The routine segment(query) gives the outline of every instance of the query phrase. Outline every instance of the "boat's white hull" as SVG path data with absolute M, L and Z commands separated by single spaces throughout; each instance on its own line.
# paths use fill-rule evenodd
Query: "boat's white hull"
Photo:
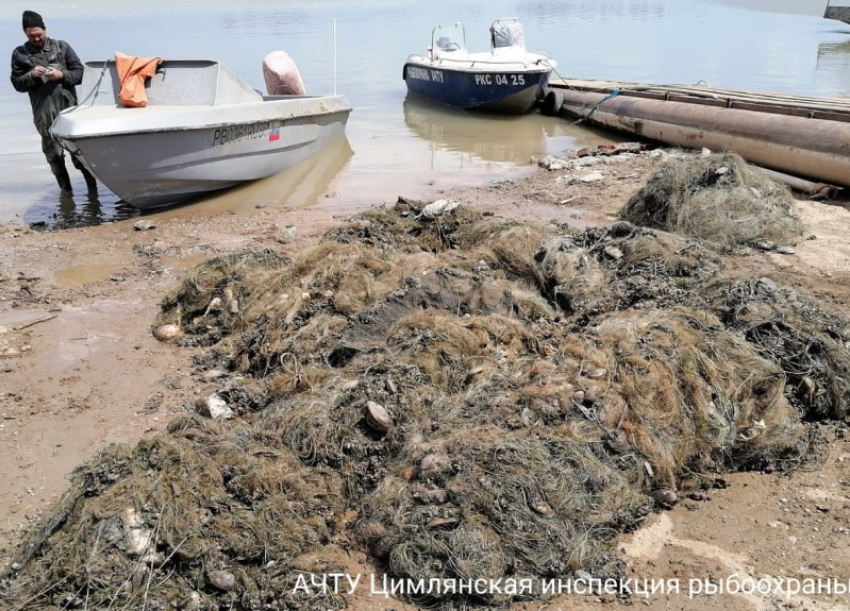
M 292 98 L 241 105 L 211 107 L 207 109 L 190 108 L 110 109 L 106 112 L 95 107 L 60 116 L 52 132 L 72 154 L 80 154 L 83 162 L 99 180 L 123 200 L 139 208 L 149 208 L 178 202 L 202 193 L 273 175 L 299 162 L 344 132 L 350 109 L 344 97 L 333 96 L 324 98 Z

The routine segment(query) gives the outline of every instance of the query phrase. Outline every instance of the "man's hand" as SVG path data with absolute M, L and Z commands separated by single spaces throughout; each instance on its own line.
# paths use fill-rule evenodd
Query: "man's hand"
M 37 66 L 32 69 L 30 73 L 34 79 L 57 81 L 63 80 L 65 75 L 63 71 L 54 68 L 39 66 Z

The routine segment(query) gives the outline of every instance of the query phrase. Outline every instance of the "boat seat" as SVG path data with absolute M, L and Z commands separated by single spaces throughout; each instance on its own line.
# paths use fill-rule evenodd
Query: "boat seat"
M 441 37 L 437 39 L 436 44 L 437 48 L 442 51 L 449 52 L 459 51 L 461 48 L 459 44 L 453 41 L 446 37 Z

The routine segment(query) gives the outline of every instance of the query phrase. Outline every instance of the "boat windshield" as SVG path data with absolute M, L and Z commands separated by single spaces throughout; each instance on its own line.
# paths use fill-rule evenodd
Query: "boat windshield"
M 497 50 L 508 49 L 525 51 L 525 40 L 523 27 L 516 18 L 495 20 L 490 29 L 491 37 L 491 47 L 494 54 Z
M 466 51 L 465 32 L 463 26 L 459 23 L 446 24 L 439 25 L 434 28 L 432 35 L 432 41 L 431 52 L 433 57 L 447 56 Z

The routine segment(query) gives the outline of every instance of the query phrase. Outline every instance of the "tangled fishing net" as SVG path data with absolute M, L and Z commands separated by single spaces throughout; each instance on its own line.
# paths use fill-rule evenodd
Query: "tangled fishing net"
M 789 189 L 773 180 L 757 168 L 749 165 L 738 155 L 731 153 L 703 155 L 684 153 L 669 158 L 655 170 L 641 189 L 633 195 L 621 212 L 620 218 L 641 226 L 665 230 L 699 239 L 721 252 L 728 252 L 762 241 L 784 245 L 795 244 L 804 233 L 804 224 L 791 213 L 794 200 Z
M 439 215 L 427 214 L 420 203 L 401 200 L 395 207 L 380 207 L 330 232 L 319 244 L 291 259 L 271 253 L 244 253 L 211 259 L 188 274 L 182 286 L 164 299 L 159 322 L 179 324 L 185 332 L 176 342 L 205 345 L 230 374 L 217 395 L 235 412 L 234 420 L 216 421 L 188 412 L 161 434 L 132 448 L 117 445 L 76 471 L 72 488 L 41 529 L 32 533 L 12 569 L 2 576 L 2 600 L 13 608 L 164 609 L 325 609 L 346 606 L 339 592 L 308 593 L 296 586 L 306 573 L 346 572 L 345 549 L 367 551 L 372 570 L 411 580 L 547 579 L 587 572 L 597 577 L 624 577 L 614 546 L 619 534 L 634 527 L 663 499 L 713 483 L 722 472 L 744 469 L 791 469 L 804 459 L 812 437 L 800 417 L 842 416 L 847 410 L 846 320 L 822 311 L 801 293 L 791 316 L 779 287 L 722 280 L 723 264 L 714 251 L 690 238 L 619 222 L 612 227 L 575 233 L 562 227 L 485 217 L 461 206 Z M 442 591 L 416 601 L 447 607 L 511 602 L 516 594 Z
M 712 306 L 727 326 L 740 331 L 761 355 L 780 365 L 786 378 L 786 395 L 800 409 L 808 420 L 846 419 L 850 407 L 850 329 L 848 322 L 842 315 L 827 310 L 814 298 L 790 287 L 781 286 L 770 278 L 724 280 L 707 287 L 706 294 Z

